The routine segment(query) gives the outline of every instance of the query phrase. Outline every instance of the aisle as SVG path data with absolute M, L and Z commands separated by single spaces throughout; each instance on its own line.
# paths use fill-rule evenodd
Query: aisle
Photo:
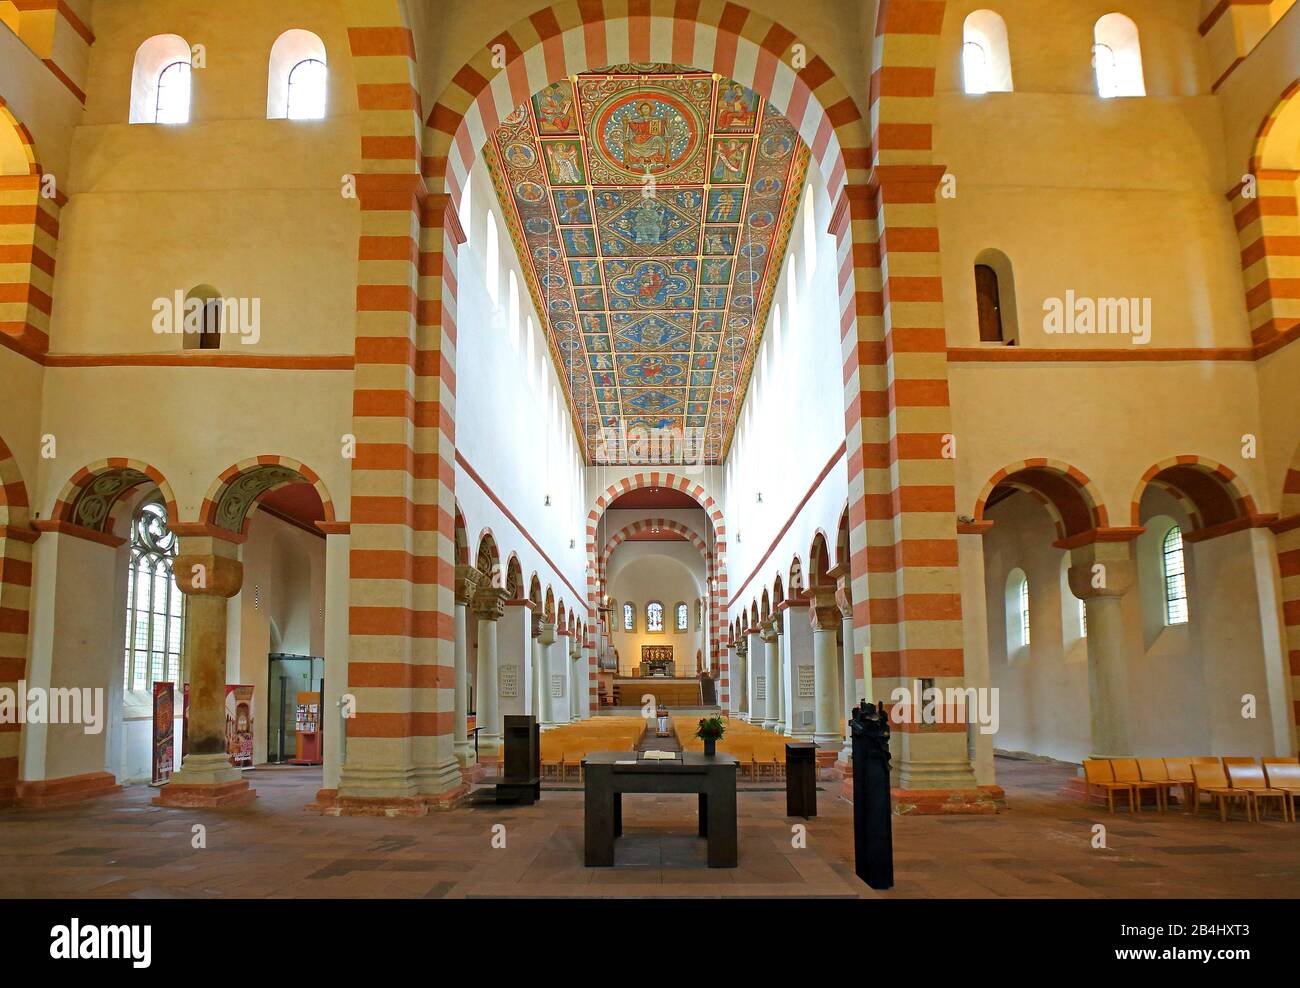
M 662 751 L 679 752 L 683 750 L 675 732 L 675 722 L 670 714 L 668 720 L 669 737 L 665 738 L 656 736 L 657 719 L 649 722 L 647 726 L 647 730 L 637 748 L 638 751 Z

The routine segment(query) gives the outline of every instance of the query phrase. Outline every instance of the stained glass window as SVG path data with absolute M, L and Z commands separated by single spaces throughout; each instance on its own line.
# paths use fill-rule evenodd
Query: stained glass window
M 662 603 L 656 601 L 652 601 L 646 605 L 646 632 L 662 632 L 664 629 L 664 609 Z
M 177 540 L 167 527 L 165 509 L 159 500 L 148 500 L 137 508 L 131 526 L 124 673 L 124 688 L 128 690 L 150 690 L 155 682 L 170 681 L 179 685 L 183 619 L 183 596 L 173 581 L 172 566 L 177 550 Z
M 630 632 L 635 630 L 635 609 L 633 603 L 624 603 L 623 608 L 623 631 Z
M 678 632 L 685 632 L 689 630 L 689 610 L 685 602 L 679 602 L 675 608 L 676 620 L 674 629 Z

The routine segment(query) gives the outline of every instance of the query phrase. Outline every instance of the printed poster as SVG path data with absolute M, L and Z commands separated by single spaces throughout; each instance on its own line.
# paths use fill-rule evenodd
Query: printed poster
M 227 751 L 236 767 L 253 767 L 253 685 L 230 685 L 225 687 L 226 737 Z
M 155 786 L 168 782 L 173 771 L 175 760 L 175 688 L 172 682 L 156 682 L 153 687 L 152 771 L 151 781 Z

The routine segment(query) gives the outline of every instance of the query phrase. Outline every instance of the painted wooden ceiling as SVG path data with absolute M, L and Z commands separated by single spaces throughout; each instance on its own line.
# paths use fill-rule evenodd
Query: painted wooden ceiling
M 726 78 L 684 68 L 658 64 L 614 66 L 550 85 L 512 113 L 487 143 L 486 160 L 536 306 L 547 322 L 546 333 L 588 463 L 620 461 L 606 441 L 613 435 L 639 435 L 641 430 L 668 430 L 701 444 L 704 462 L 720 463 L 729 448 L 802 191 L 810 154 L 789 122 L 752 91 Z

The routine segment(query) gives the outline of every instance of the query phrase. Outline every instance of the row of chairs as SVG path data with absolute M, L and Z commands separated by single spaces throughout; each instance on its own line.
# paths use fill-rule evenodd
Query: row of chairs
M 739 760 L 738 776 L 754 781 L 775 781 L 785 779 L 785 745 L 787 738 L 762 729 L 735 718 L 728 718 L 725 738 L 716 745 L 719 752 L 735 756 Z M 684 737 L 679 730 L 679 738 L 685 751 L 703 751 L 703 742 L 694 736 L 693 727 Z
M 1218 805 L 1221 820 L 1226 821 L 1229 807 L 1239 801 L 1243 804 L 1248 820 L 1259 820 L 1263 809 L 1269 800 L 1277 799 L 1284 820 L 1296 821 L 1296 802 L 1300 797 L 1300 758 L 1265 756 L 1262 765 L 1250 756 L 1199 756 L 1190 758 L 1142 759 L 1088 759 L 1083 762 L 1087 790 L 1100 789 L 1105 793 L 1109 811 L 1114 814 L 1116 794 L 1127 795 L 1129 812 L 1140 812 L 1143 792 L 1152 791 L 1159 811 L 1167 811 L 1169 791 L 1176 787 L 1182 788 L 1184 807 L 1194 814 L 1199 812 L 1202 794 L 1208 796 Z

